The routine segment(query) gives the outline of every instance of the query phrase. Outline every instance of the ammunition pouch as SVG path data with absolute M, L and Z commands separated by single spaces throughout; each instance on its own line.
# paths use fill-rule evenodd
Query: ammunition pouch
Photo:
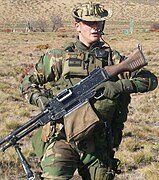
M 67 52 L 66 51 L 64 64 L 62 76 L 70 75 L 73 76 L 87 76 L 88 74 L 88 70 L 89 69 L 85 68 L 85 64 L 84 62 L 85 58 L 85 54 L 83 53 L 71 52 Z
M 88 137 L 93 131 L 96 124 L 99 123 L 100 120 L 99 119 L 93 110 L 90 104 L 88 103 L 86 103 L 86 104 L 82 106 L 64 118 L 64 124 L 66 136 L 66 138 L 68 142 L 72 140 L 75 141 L 80 141 Z
M 105 168 L 99 167 L 101 168 L 96 168 L 96 170 L 93 170 L 95 168 L 91 167 L 91 175 L 93 175 L 92 170 L 94 171 L 95 172 L 94 177 L 94 179 L 107 180 L 113 180 L 115 176 L 115 173 L 112 171 L 109 172 L 107 168 Z
M 34 134 L 32 138 L 32 143 L 33 151 L 40 160 L 43 156 L 45 152 L 45 151 L 49 144 L 48 142 L 44 142 L 41 138 L 42 132 L 43 127 L 40 127 Z
M 122 171 L 118 170 L 119 164 L 120 166 L 120 161 L 117 159 L 113 158 L 112 162 L 114 163 L 112 163 L 113 167 L 112 168 L 108 167 L 109 168 L 103 167 L 95 167 L 93 166 L 89 168 L 89 169 L 91 176 L 92 179 L 108 180 L 113 180 L 115 176 L 115 174 L 120 174 L 121 172 Z

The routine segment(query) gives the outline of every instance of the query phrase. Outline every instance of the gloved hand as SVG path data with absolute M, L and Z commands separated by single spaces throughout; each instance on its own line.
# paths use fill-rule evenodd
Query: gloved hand
M 132 82 L 128 79 L 121 79 L 123 80 L 119 80 L 115 82 L 109 81 L 107 81 L 103 83 L 96 88 L 96 91 L 98 91 L 98 90 L 102 92 L 104 96 L 110 99 L 112 99 L 116 98 L 119 94 L 124 93 L 131 93 L 135 92 Z
M 37 106 L 42 110 L 44 110 L 48 103 L 49 103 L 49 99 L 44 96 L 43 96 L 39 93 L 34 93 L 31 98 L 31 104 L 33 104 Z

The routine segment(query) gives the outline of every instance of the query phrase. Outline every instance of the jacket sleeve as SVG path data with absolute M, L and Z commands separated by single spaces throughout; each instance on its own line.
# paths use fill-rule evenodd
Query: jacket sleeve
M 60 77 L 62 72 L 62 64 L 63 54 L 61 50 L 53 50 L 43 55 L 40 59 L 26 74 L 21 82 L 20 88 L 21 92 L 25 99 L 26 99 L 30 102 L 28 103 L 34 104 L 32 100 L 33 95 L 35 94 L 37 95 L 33 97 L 37 97 L 40 95 L 46 96 L 45 92 L 44 85 L 45 84 L 49 82 L 53 82 L 57 81 Z
M 133 89 L 132 93 L 142 92 L 140 93 L 151 91 L 155 89 L 158 85 L 158 80 L 156 76 L 151 72 L 148 69 L 142 68 L 134 72 L 130 73 L 127 72 L 125 73 L 120 74 L 119 77 L 121 79 L 130 79 L 128 80 L 132 83 Z M 113 51 L 112 59 L 114 64 L 117 64 L 124 60 L 126 61 L 126 57 L 118 52 L 117 51 Z
M 158 80 L 156 76 L 151 72 L 147 69 L 143 69 L 145 68 L 141 69 L 133 73 L 132 74 L 130 80 L 134 86 L 134 87 L 137 93 L 138 92 L 142 92 L 140 93 L 151 91 L 155 89 L 158 85 Z

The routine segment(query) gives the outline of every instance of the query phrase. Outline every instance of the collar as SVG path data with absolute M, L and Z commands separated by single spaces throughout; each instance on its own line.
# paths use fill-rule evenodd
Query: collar
M 95 48 L 100 47 L 102 47 L 104 44 L 104 42 L 98 41 L 94 42 L 90 47 L 88 47 L 84 44 L 78 39 L 77 38 L 75 45 L 77 49 L 84 52 L 87 51 L 92 52 Z

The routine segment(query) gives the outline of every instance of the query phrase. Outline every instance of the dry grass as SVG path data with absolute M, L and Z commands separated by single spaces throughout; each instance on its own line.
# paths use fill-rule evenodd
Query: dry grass
M 36 47 L 46 47 L 46 44 L 50 49 L 55 48 L 62 48 L 66 43 L 71 41 L 75 35 L 75 33 L 68 34 L 67 32 L 63 33 L 19 33 L 0 33 L 0 99 L 0 124 L 0 138 L 6 135 L 14 129 L 39 113 L 38 108 L 31 106 L 26 102 L 22 98 L 18 88 L 19 84 L 19 78 L 23 68 L 25 68 L 28 64 L 37 62 L 38 58 L 48 49 Z M 133 94 L 132 97 L 132 101 L 129 110 L 129 116 L 124 129 L 122 144 L 116 154 L 121 160 L 121 167 L 122 173 L 115 179 L 122 180 L 155 180 L 159 179 L 159 175 L 158 171 L 159 165 L 159 128 L 158 115 L 159 103 L 158 99 L 159 95 L 159 90 L 158 87 L 155 91 L 137 95 Z M 104 39 L 115 49 L 117 49 L 125 54 L 129 54 L 138 43 L 143 43 L 143 50 L 148 60 L 149 64 L 148 68 L 159 77 L 159 64 L 158 60 L 159 54 L 158 41 L 159 37 L 159 33 L 136 31 L 132 34 L 125 36 L 122 29 L 127 28 L 127 24 L 122 24 L 115 22 L 108 22 L 108 26 L 106 27 Z M 28 14 L 33 8 L 40 16 L 44 10 L 40 7 L 44 7 L 47 9 L 46 16 L 50 12 L 50 8 L 55 9 L 53 6 L 56 6 L 56 10 L 64 7 L 68 10 L 66 7 L 69 1 L 55 1 L 50 6 L 50 0 L 46 1 L 41 0 L 25 1 L 16 0 L 11 6 L 8 1 L 2 1 L 0 8 L 4 7 L 10 11 L 15 13 L 15 21 L 21 12 L 24 12 L 26 18 Z M 12 180 L 13 179 L 24 179 L 24 174 L 22 168 L 13 148 L 10 148 L 5 154 L 0 152 L 0 179 Z M 145 1 L 149 4 L 146 4 L 144 0 L 141 6 L 142 1 L 136 4 L 134 3 L 139 1 L 135 0 L 130 3 L 126 0 L 119 6 L 113 2 L 109 3 L 110 8 L 113 7 L 115 11 L 118 6 L 119 10 L 115 13 L 113 19 L 117 16 L 122 17 L 119 13 L 126 13 L 132 16 L 138 16 L 134 11 L 134 5 L 137 10 L 142 9 L 147 13 L 143 17 L 140 22 L 146 17 L 154 19 L 159 17 L 157 9 L 159 5 L 156 1 Z M 37 161 L 32 153 L 30 138 L 31 134 L 19 142 L 22 144 L 22 150 L 28 159 L 33 168 L 34 172 L 38 172 L 37 165 Z M 120 32 L 109 28 L 113 23 L 117 23 L 117 26 L 121 28 Z M 150 19 L 146 19 L 146 22 L 137 24 L 139 28 L 146 27 L 147 23 Z M 2 24 L 3 17 L 6 16 L 5 23 L 9 16 L 2 10 L 4 16 L 0 16 L 0 21 Z M 73 5 L 78 0 L 71 0 Z M 148 13 L 152 12 L 153 16 L 149 17 Z M 125 11 L 123 12 L 121 10 L 125 5 Z M 24 9 L 29 7 L 28 12 Z M 17 172 L 21 172 L 20 176 Z M 17 7 L 18 11 L 14 8 Z M 69 15 L 68 18 L 70 20 Z

